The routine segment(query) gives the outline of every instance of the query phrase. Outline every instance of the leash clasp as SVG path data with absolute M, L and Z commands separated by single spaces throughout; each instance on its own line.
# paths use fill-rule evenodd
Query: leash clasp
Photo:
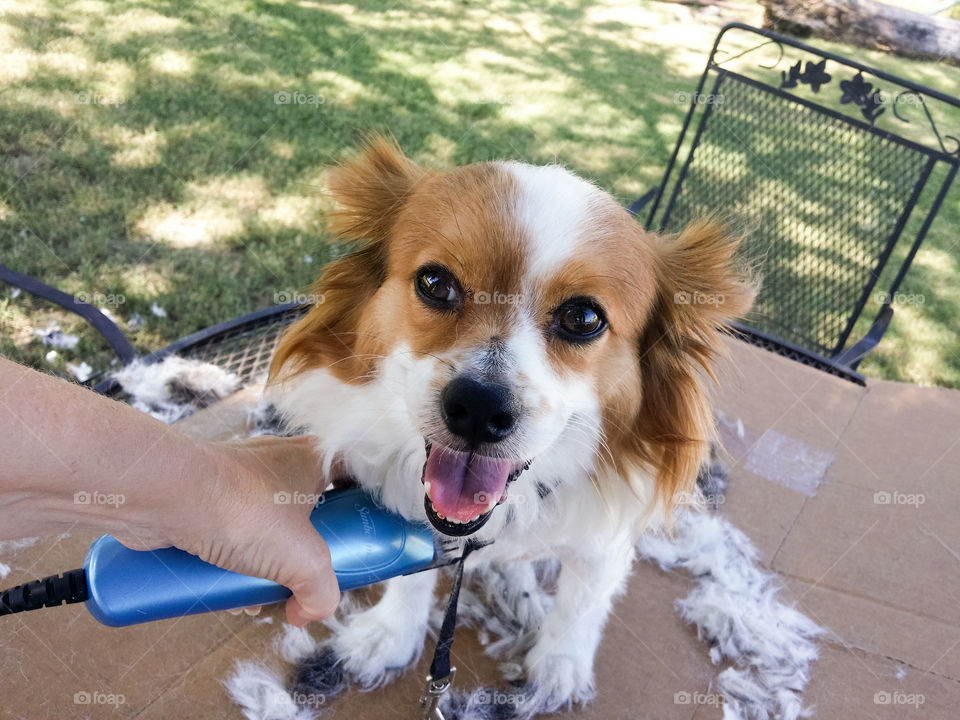
M 423 711 L 422 720 L 444 720 L 444 717 L 438 706 L 440 700 L 450 687 L 454 679 L 456 671 L 456 667 L 451 667 L 448 675 L 442 678 L 434 679 L 431 675 L 427 675 L 424 694 L 420 697 L 419 704 Z

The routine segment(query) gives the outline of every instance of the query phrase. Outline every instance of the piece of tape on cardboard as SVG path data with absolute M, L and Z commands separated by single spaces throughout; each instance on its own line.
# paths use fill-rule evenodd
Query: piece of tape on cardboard
M 834 459 L 834 454 L 808 445 L 797 439 L 769 429 L 759 435 L 745 427 L 741 420 L 731 421 L 718 414 L 718 426 L 721 442 L 728 453 L 735 458 L 744 460 L 744 467 L 747 471 L 807 496 L 813 497 Z

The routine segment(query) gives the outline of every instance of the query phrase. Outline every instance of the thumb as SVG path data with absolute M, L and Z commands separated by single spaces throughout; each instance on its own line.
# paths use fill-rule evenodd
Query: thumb
M 291 528 L 292 536 L 287 539 L 284 550 L 291 559 L 289 567 L 277 581 L 289 588 L 294 594 L 286 603 L 287 618 L 291 625 L 302 626 L 311 621 L 320 621 L 329 617 L 336 611 L 340 598 L 339 584 L 333 570 L 328 546 L 310 523 L 305 519 Z

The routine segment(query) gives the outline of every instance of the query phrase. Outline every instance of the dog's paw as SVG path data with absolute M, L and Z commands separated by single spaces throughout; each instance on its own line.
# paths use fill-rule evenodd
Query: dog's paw
M 521 696 L 519 704 L 522 713 L 528 716 L 539 713 L 549 713 L 571 708 L 573 703 L 586 704 L 595 697 L 595 690 L 591 663 L 581 658 L 575 648 L 567 648 L 565 653 L 558 648 L 544 648 L 542 641 L 536 644 L 527 655 L 524 661 L 528 683 L 517 693 Z
M 350 615 L 342 621 L 330 623 L 333 633 L 328 645 L 348 678 L 369 689 L 390 683 L 405 669 L 417 660 L 422 652 L 426 631 L 425 627 L 416 627 L 388 614 L 379 605 L 367 610 Z

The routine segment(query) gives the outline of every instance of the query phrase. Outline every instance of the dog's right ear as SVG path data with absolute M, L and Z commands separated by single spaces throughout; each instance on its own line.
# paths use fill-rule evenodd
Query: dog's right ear
M 362 317 L 367 305 L 386 278 L 390 234 L 394 221 L 416 184 L 428 172 L 407 158 L 393 141 L 376 136 L 368 140 L 361 155 L 335 169 L 330 177 L 330 188 L 338 207 L 331 216 L 330 228 L 335 239 L 356 245 L 350 254 L 327 265 L 313 291 L 316 301 L 308 313 L 284 333 L 272 360 L 269 375 L 270 381 L 288 379 L 310 368 L 327 367 L 345 382 L 362 382 L 370 377 L 368 359 L 375 355 L 376 348 L 366 346 L 376 340 L 362 337 L 360 330 Z
M 395 142 L 380 136 L 372 136 L 366 143 L 361 156 L 339 166 L 331 174 L 329 185 L 338 207 L 331 217 L 332 230 L 339 239 L 350 241 L 364 240 L 372 242 L 387 241 L 393 222 L 414 187 L 428 172 L 406 157 Z

